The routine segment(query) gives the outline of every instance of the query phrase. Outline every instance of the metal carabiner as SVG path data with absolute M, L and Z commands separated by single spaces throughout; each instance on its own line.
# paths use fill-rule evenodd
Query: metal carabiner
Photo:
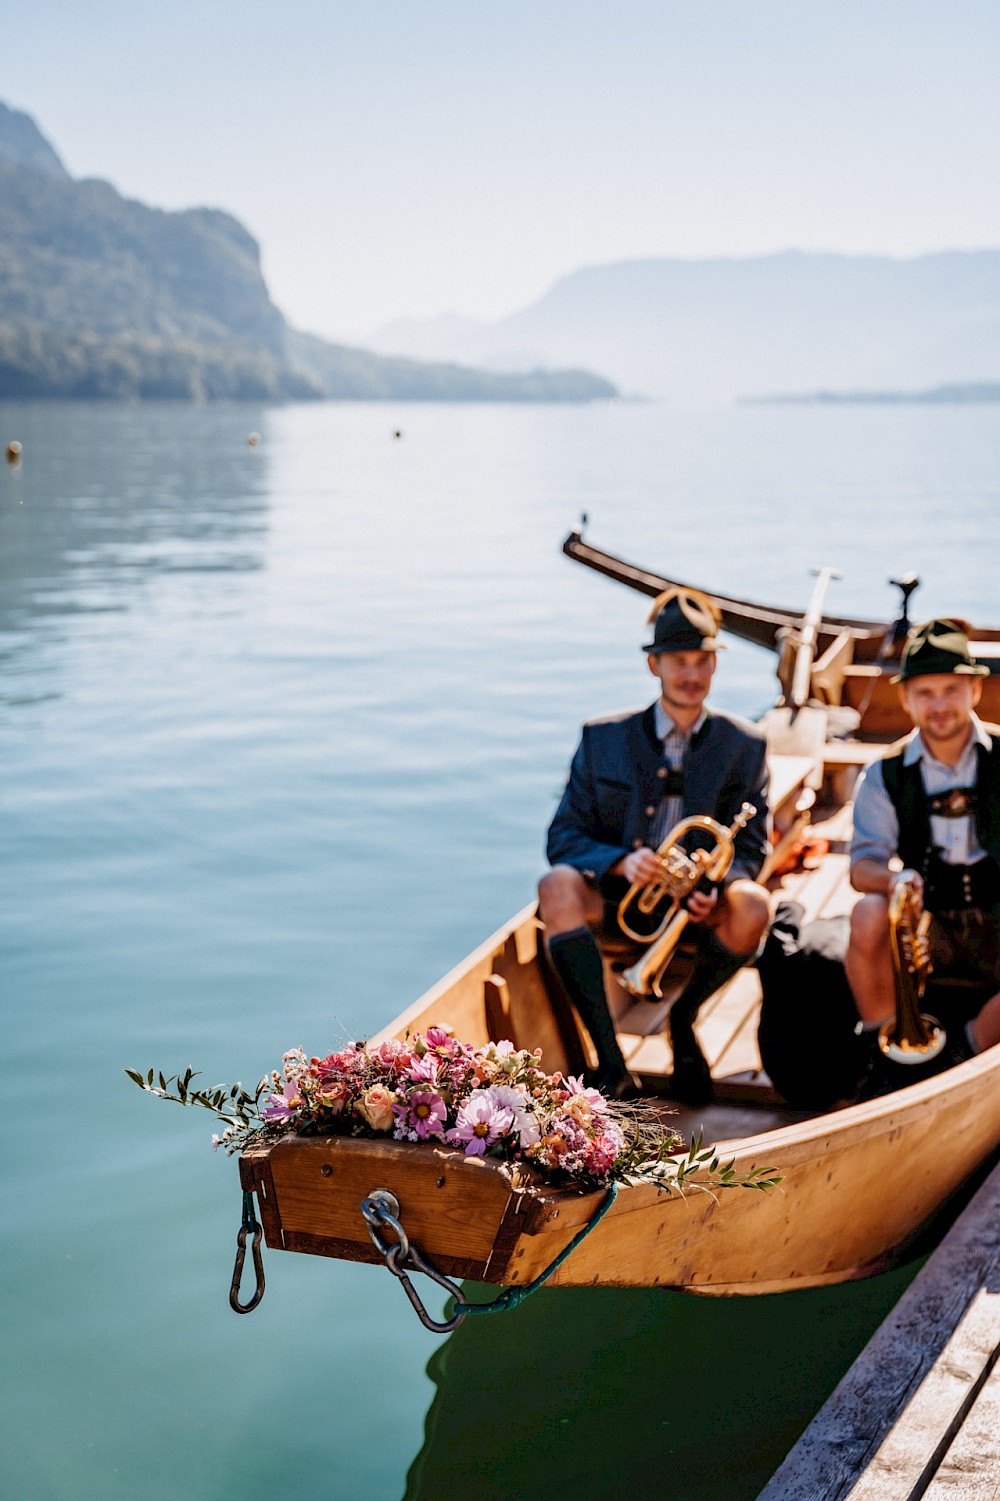
M 243 1192 L 243 1218 L 237 1239 L 238 1246 L 229 1297 L 230 1305 L 236 1313 L 245 1314 L 254 1310 L 260 1303 L 265 1291 L 265 1280 L 260 1242 L 262 1233 L 261 1227 L 255 1216 L 252 1191 Z M 256 1279 L 256 1285 L 252 1298 L 246 1303 L 240 1302 L 240 1288 L 246 1251 L 247 1234 L 252 1235 L 252 1256 Z
M 401 1205 L 389 1190 L 377 1189 L 362 1201 L 361 1208 L 373 1245 L 383 1257 L 390 1272 L 400 1281 L 411 1304 L 424 1326 L 434 1333 L 450 1333 L 464 1320 L 467 1307 L 460 1286 L 426 1261 L 409 1239 L 399 1219 Z M 455 1299 L 456 1311 L 449 1320 L 435 1320 L 428 1311 L 403 1266 L 402 1262 L 409 1262 L 411 1268 L 428 1276 Z M 388 1227 L 396 1237 L 395 1243 L 387 1244 L 380 1232 L 383 1226 Z

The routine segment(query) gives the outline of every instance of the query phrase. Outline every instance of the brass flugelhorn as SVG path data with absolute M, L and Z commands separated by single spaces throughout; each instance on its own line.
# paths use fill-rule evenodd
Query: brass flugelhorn
M 735 852 L 735 837 L 757 812 L 753 804 L 744 803 L 731 826 L 727 828 L 707 815 L 691 816 L 679 822 L 655 851 L 662 873 L 659 878 L 646 884 L 634 883 L 618 905 L 617 914 L 618 925 L 629 938 L 650 945 L 640 959 L 620 976 L 622 983 L 633 995 L 662 997 L 661 981 L 690 916 L 683 903 L 703 878 L 720 882 L 732 864 Z M 662 902 L 669 899 L 670 904 L 658 926 L 650 933 L 640 933 L 630 926 L 626 916 L 633 904 L 645 916 L 652 915 Z M 696 850 L 690 855 L 680 845 L 680 839 L 693 830 L 706 832 L 716 840 L 713 848 Z
M 879 1029 L 878 1042 L 880 1050 L 892 1062 L 909 1065 L 930 1061 L 940 1054 L 946 1043 L 946 1033 L 936 1019 L 920 1010 L 927 979 L 933 969 L 928 936 L 932 915 L 922 908 L 908 871 L 893 887 L 889 905 L 890 945 L 893 962 L 896 1002 L 895 1014 L 886 1020 Z

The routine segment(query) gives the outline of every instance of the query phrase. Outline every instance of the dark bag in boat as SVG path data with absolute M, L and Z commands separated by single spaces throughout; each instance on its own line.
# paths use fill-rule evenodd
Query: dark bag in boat
M 758 1039 L 762 1063 L 776 1090 L 793 1106 L 820 1110 L 856 1096 L 870 1063 L 868 1048 L 855 1032 L 858 1016 L 844 967 L 850 928 L 849 917 L 819 919 L 802 926 L 804 910 L 799 903 L 783 902 L 778 908 L 758 964 L 763 994 Z

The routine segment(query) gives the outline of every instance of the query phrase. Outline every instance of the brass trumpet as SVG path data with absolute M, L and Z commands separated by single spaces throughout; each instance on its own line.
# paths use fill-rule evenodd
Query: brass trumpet
M 735 837 L 757 812 L 753 805 L 745 802 L 729 829 L 707 815 L 692 816 L 679 822 L 655 852 L 662 869 L 662 877 L 647 884 L 634 883 L 618 905 L 617 914 L 618 925 L 629 938 L 650 945 L 636 963 L 621 974 L 621 981 L 632 995 L 662 997 L 661 981 L 689 919 L 684 902 L 704 877 L 716 882 L 722 880 L 732 864 L 735 852 Z M 637 932 L 625 917 L 633 904 L 645 916 L 650 916 L 666 898 L 671 902 L 661 922 L 651 933 Z M 707 832 L 715 838 L 715 848 L 698 850 L 689 855 L 680 845 L 681 838 L 693 829 Z
M 928 977 L 932 970 L 928 936 L 932 915 L 924 909 L 918 913 L 918 898 L 910 879 L 902 879 L 894 885 L 889 905 L 890 942 L 893 962 L 896 998 L 896 1012 L 879 1029 L 878 1042 L 881 1052 L 893 1062 L 907 1065 L 930 1061 L 940 1054 L 946 1043 L 946 1034 L 936 1019 L 920 1010 Z

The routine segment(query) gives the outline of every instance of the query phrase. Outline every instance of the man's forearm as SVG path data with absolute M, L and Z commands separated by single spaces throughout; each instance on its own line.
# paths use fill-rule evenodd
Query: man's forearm
M 887 864 L 872 858 L 863 858 L 852 864 L 850 871 L 851 886 L 860 893 L 885 895 L 889 894 L 894 874 Z

